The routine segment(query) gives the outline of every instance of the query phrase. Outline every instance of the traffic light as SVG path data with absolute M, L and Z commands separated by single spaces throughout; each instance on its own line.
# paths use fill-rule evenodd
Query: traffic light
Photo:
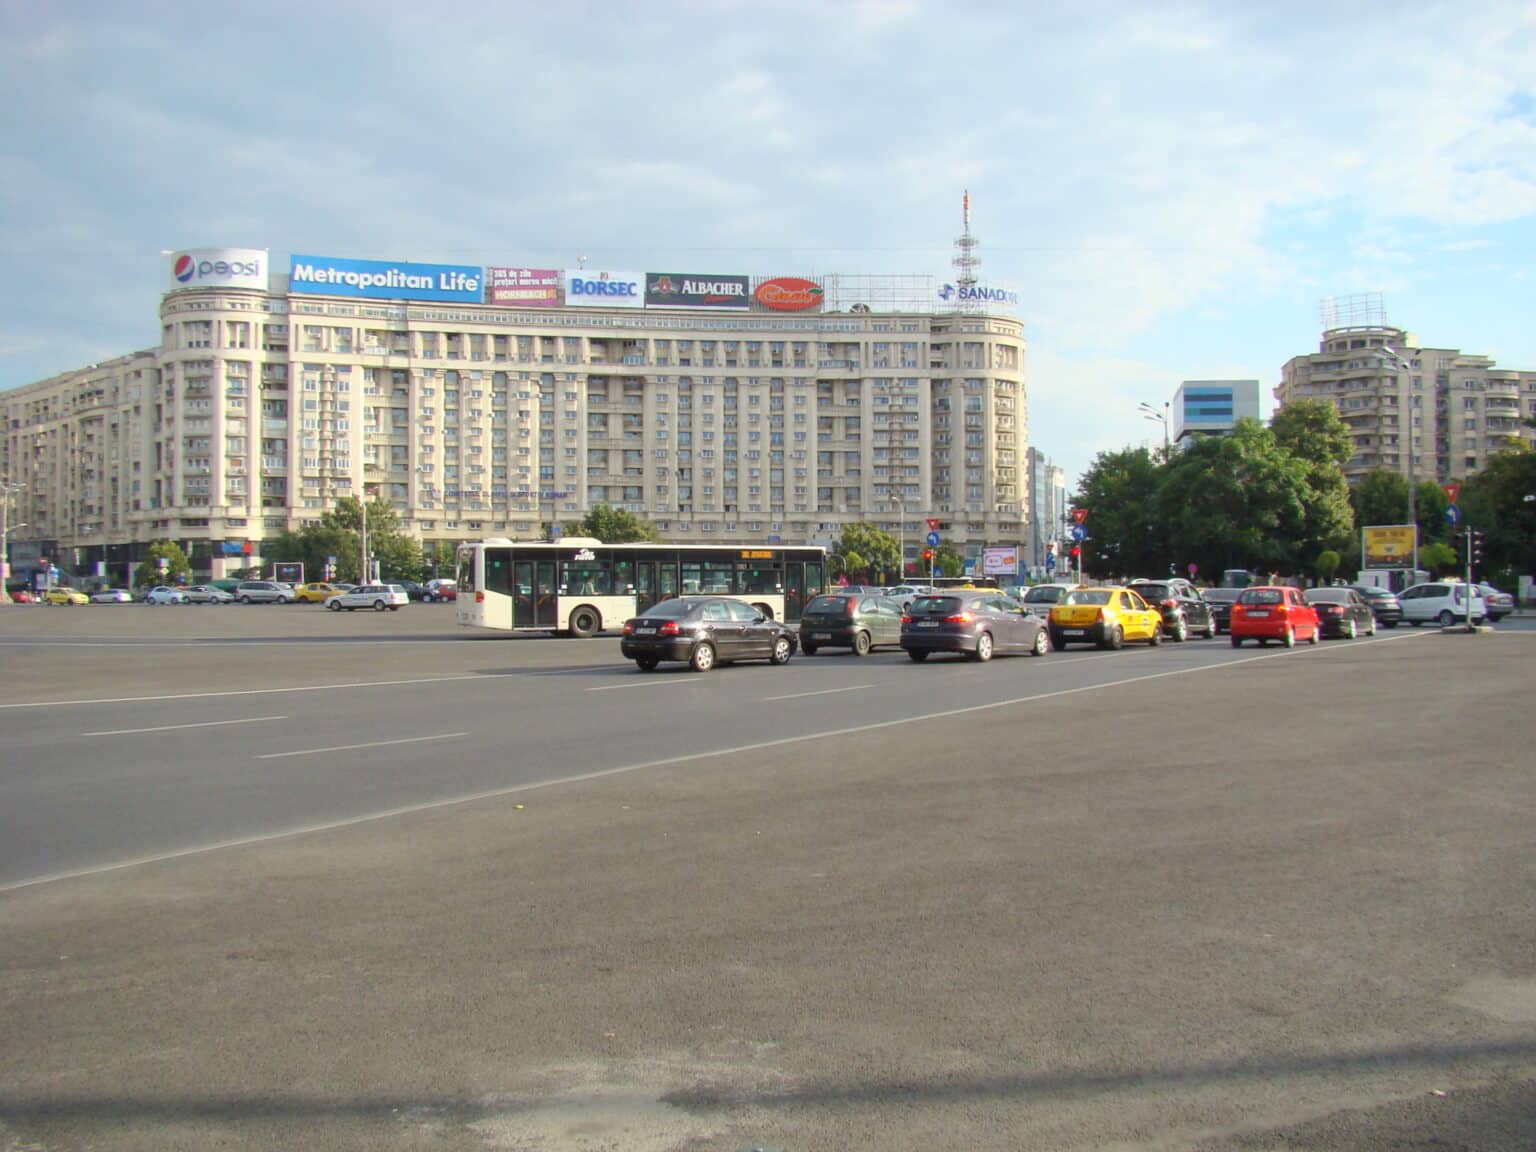
M 932 561 L 933 553 L 931 549 L 925 549 L 922 554 L 922 557 L 925 562 Z
M 1080 546 L 1074 544 L 1070 549 L 1069 555 L 1075 560 L 1079 557 L 1081 551 Z
M 1484 535 L 1481 531 L 1468 529 L 1469 563 L 1476 566 L 1483 562 L 1484 554 Z

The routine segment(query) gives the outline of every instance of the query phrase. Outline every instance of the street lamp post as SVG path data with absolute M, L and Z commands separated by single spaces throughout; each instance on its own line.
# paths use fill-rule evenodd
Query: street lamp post
M 899 538 L 898 565 L 898 584 L 903 584 L 905 580 L 905 557 L 904 540 L 905 518 L 904 503 L 900 496 L 892 496 L 898 506 L 899 516 L 898 532 Z
M 1412 534 L 1412 572 L 1409 583 L 1418 582 L 1419 560 L 1419 536 L 1416 511 L 1416 460 L 1415 429 L 1417 412 L 1411 388 L 1411 364 L 1399 353 L 1389 346 L 1383 346 L 1380 350 L 1382 360 L 1392 363 L 1395 370 L 1394 375 L 1400 373 L 1408 378 L 1410 386 L 1407 390 L 1407 458 L 1408 516 Z
M 1142 411 L 1144 419 L 1162 424 L 1164 443 L 1164 451 L 1163 458 L 1166 463 L 1170 453 L 1169 424 L 1170 402 L 1165 401 L 1161 412 L 1146 402 L 1139 403 L 1138 408 Z
M 10 574 L 8 557 L 9 553 L 9 533 L 14 529 L 8 525 L 8 511 L 12 493 L 25 489 L 26 484 L 14 484 L 8 481 L 0 481 L 0 603 L 9 603 L 8 582 Z M 27 527 L 24 523 L 15 528 Z

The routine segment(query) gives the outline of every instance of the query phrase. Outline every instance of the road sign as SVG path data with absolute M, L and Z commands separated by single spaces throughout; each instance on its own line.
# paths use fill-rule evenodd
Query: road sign
M 1443 489 L 1451 505 L 1455 505 L 1458 498 L 1461 486 L 1459 483 L 1452 483 L 1443 484 Z
M 1071 510 L 1071 515 L 1076 525 L 1082 525 L 1088 517 L 1089 510 L 1085 508 L 1075 508 Z
M 1190 577 L 1192 580 L 1196 575 L 1198 571 L 1198 564 L 1195 562 L 1191 562 L 1186 566 Z
M 1045 563 L 1045 567 L 1048 571 L 1053 570 L 1056 566 L 1056 557 L 1053 552 L 1046 555 Z
M 930 532 L 937 532 L 940 526 L 941 521 L 937 518 L 928 518 L 926 521 L 926 526 Z
M 1073 541 L 1081 541 L 1087 539 L 1087 533 L 1085 528 L 1080 523 L 1072 527 L 1070 534 Z
M 940 542 L 940 534 L 936 531 L 930 531 L 925 538 L 926 544 L 930 546 L 937 546 Z
M 1446 521 L 1451 524 L 1455 524 L 1459 522 L 1460 518 L 1460 512 L 1458 504 L 1452 503 L 1447 506 L 1444 513 Z

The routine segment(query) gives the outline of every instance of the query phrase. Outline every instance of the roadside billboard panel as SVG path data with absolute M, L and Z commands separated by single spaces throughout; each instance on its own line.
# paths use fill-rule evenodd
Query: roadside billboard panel
M 1408 568 L 1412 567 L 1416 528 L 1410 525 L 1395 525 L 1391 526 L 1369 526 L 1362 529 L 1362 546 L 1363 568 Z
M 982 574 L 994 576 L 1017 575 L 1019 570 L 1017 546 L 992 546 L 982 548 Z

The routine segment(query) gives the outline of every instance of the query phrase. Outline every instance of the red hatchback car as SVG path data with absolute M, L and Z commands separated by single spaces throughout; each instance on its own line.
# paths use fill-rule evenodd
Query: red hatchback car
M 1261 586 L 1245 588 L 1231 609 L 1229 629 L 1233 648 L 1240 647 L 1245 639 L 1255 639 L 1262 647 L 1272 639 L 1292 648 L 1299 638 L 1315 644 L 1320 640 L 1321 626 L 1316 612 L 1298 589 L 1282 586 Z

